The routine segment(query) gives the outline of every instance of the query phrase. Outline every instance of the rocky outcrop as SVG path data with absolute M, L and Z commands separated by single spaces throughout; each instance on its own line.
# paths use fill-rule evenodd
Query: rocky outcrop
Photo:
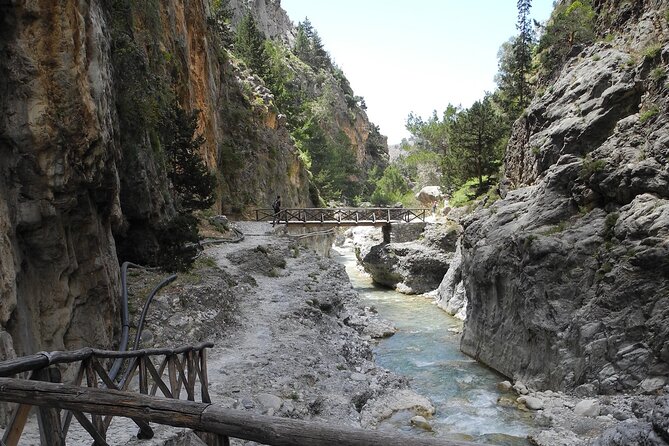
M 635 411 L 638 415 L 638 419 L 631 419 L 623 423 L 620 423 L 606 431 L 603 435 L 594 442 L 594 446 L 622 446 L 635 444 L 639 444 L 657 446 L 665 446 L 669 445 L 669 396 L 658 397 L 654 404 L 646 405 L 641 404 L 637 406 Z
M 0 161 L 0 313 L 1 358 L 43 350 L 74 348 L 86 345 L 111 346 L 118 288 L 118 265 L 112 231 L 121 221 L 119 201 L 119 169 L 120 149 L 116 142 L 113 76 L 110 61 L 109 36 L 105 20 L 104 2 L 65 1 L 56 3 L 32 2 L 0 7 L 3 19 L 0 35 Z
M 112 2 L 15 2 L 0 7 L 3 23 L 0 32 L 0 183 L 0 329 L 2 358 L 41 350 L 70 349 L 86 345 L 109 347 L 113 344 L 119 283 L 118 260 L 142 260 L 141 253 L 156 247 L 156 231 L 175 214 L 174 193 L 166 177 L 166 160 L 160 126 L 174 103 L 187 111 L 199 110 L 197 132 L 207 139 L 200 149 L 210 170 L 220 172 L 219 207 L 229 213 L 269 202 L 271 196 L 280 192 L 286 206 L 309 206 L 309 176 L 277 111 L 263 101 L 263 89 L 249 88 L 249 74 L 231 62 L 219 40 L 219 32 L 212 20 L 209 1 L 139 3 L 120 0 Z
M 396 289 L 400 292 L 408 294 L 425 293 L 437 289 L 449 268 L 458 235 L 458 227 L 454 225 L 430 224 L 423 226 L 415 224 L 392 225 L 393 238 L 390 243 L 383 243 L 357 250 L 358 257 L 364 268 L 376 283 Z M 423 231 L 415 231 L 423 227 Z
M 229 8 L 232 12 L 232 21 L 233 27 L 240 23 L 246 13 L 251 13 L 255 20 L 260 31 L 268 38 L 281 41 L 287 43 L 291 43 L 294 38 L 294 27 L 292 22 L 285 11 L 281 7 L 281 0 L 229 0 Z M 299 21 L 304 18 L 298 18 Z
M 466 317 L 467 299 L 462 272 L 462 259 L 461 240 L 456 241 L 456 250 L 450 262 L 449 267 L 440 284 L 436 291 L 436 296 L 435 300 L 438 306 L 448 313 L 463 321 Z
M 646 380 L 669 374 L 669 263 L 669 173 L 666 162 L 669 157 L 666 80 L 669 52 L 664 15 L 666 1 L 643 2 L 642 10 L 621 18 L 615 30 L 631 30 L 608 43 L 596 43 L 568 61 L 554 85 L 529 106 L 526 116 L 516 122 L 505 162 L 507 181 L 514 188 L 501 200 L 465 219 L 463 239 L 463 273 L 469 302 L 461 349 L 509 377 L 522 380 L 536 388 L 570 389 L 587 383 L 603 394 L 638 388 Z M 601 12 L 616 2 L 601 1 L 597 6 Z

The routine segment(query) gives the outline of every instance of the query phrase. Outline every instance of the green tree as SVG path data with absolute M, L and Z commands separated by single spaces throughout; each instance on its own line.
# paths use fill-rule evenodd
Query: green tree
M 554 10 L 539 43 L 537 51 L 542 71 L 542 76 L 549 78 L 555 75 L 557 71 L 565 62 L 575 45 L 589 44 L 595 40 L 594 24 L 595 12 L 592 6 L 592 0 L 568 0 L 558 4 Z
M 376 187 L 371 197 L 372 203 L 376 205 L 391 205 L 401 201 L 404 197 L 411 189 L 406 179 L 402 174 L 398 167 L 391 165 L 386 168 L 382 176 L 376 183 Z
M 264 79 L 267 76 L 269 69 L 267 57 L 265 50 L 264 37 L 257 27 L 255 20 L 249 11 L 242 19 L 237 29 L 234 48 L 235 53 L 239 55 L 254 72 Z
M 458 113 L 451 130 L 449 153 L 446 159 L 450 175 L 464 183 L 468 178 L 476 177 L 481 191 L 484 187 L 484 176 L 496 173 L 499 167 L 508 129 L 503 119 L 493 106 L 491 97 L 488 93 L 483 100 L 475 102 L 470 108 Z
M 216 177 L 209 172 L 199 153 L 200 148 L 205 141 L 204 137 L 196 133 L 199 111 L 187 112 L 176 103 L 163 117 L 161 123 L 161 137 L 168 162 L 168 176 L 175 190 L 177 206 L 180 212 L 186 213 L 211 207 L 215 200 Z
M 516 27 L 519 34 L 514 43 L 513 50 L 515 64 L 515 83 L 518 99 L 518 105 L 520 109 L 524 109 L 528 105 L 530 98 L 530 85 L 528 80 L 532 67 L 532 53 L 535 42 L 535 36 L 530 19 L 531 0 L 518 0 L 517 4 L 518 14 L 518 19 Z
M 307 17 L 304 21 L 299 23 L 297 27 L 297 32 L 293 48 L 294 53 L 303 61 L 315 69 L 327 69 L 332 68 L 332 63 L 328 54 L 324 47 L 322 40 L 320 36 Z

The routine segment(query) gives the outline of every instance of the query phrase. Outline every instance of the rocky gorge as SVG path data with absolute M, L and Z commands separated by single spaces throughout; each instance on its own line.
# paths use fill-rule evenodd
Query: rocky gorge
M 167 149 L 171 141 L 165 127 L 179 125 L 174 116 L 196 116 L 194 140 L 208 171 L 217 178 L 215 210 L 240 214 L 254 207 L 266 207 L 277 193 L 281 195 L 285 206 L 310 206 L 320 198 L 271 91 L 225 44 L 231 33 L 217 2 L 148 1 L 115 0 L 83 2 L 18 1 L 0 4 L 0 216 L 0 358 L 5 359 L 42 350 L 71 349 L 87 345 L 112 346 L 118 334 L 119 261 L 154 263 L 175 230 L 179 208 L 171 180 Z M 332 73 L 320 74 L 294 58 L 290 62 L 295 89 L 304 89 L 315 102 L 325 90 L 330 91 L 333 121 L 326 123 L 330 133 L 343 136 L 361 166 L 384 164 L 384 141 L 360 107 L 349 100 Z M 231 2 L 234 18 L 249 13 L 255 15 L 267 37 L 288 42 L 296 30 L 278 1 Z
M 497 403 L 529 410 L 546 427 L 530 438 L 536 445 L 666 445 L 669 441 L 667 402 L 669 385 L 669 122 L 667 117 L 669 5 L 666 0 L 595 0 L 597 39 L 592 45 L 574 47 L 554 79 L 546 83 L 513 128 L 499 187 L 500 199 L 483 201 L 432 223 L 395 228 L 389 243 L 376 239 L 359 244 L 358 257 L 377 283 L 411 294 L 432 293 L 440 307 L 463 320 L 461 350 L 509 379 L 501 385 L 508 394 Z M 157 237 L 178 211 L 166 169 L 160 119 L 172 104 L 197 113 L 197 132 L 206 139 L 199 151 L 218 179 L 216 210 L 240 214 L 280 193 L 286 206 L 315 206 L 318 198 L 306 165 L 272 94 L 263 81 L 220 45 L 222 25 L 210 2 L 149 1 L 144 8 L 126 0 L 109 2 L 19 1 L 1 5 L 0 55 L 0 360 L 38 351 L 114 345 L 118 332 L 119 262 L 158 250 Z M 372 357 L 373 338 L 389 335 L 393 329 L 359 304 L 341 268 L 270 231 L 243 226 L 256 241 L 210 249 L 194 273 L 157 300 L 145 341 L 148 347 L 159 339 L 180 342 L 217 338 L 211 381 L 219 402 L 230 408 L 372 428 L 396 409 L 430 416 L 429 395 L 416 395 L 403 377 L 376 366 Z M 322 110 L 324 134 L 348 141 L 362 170 L 385 165 L 384 140 L 337 76 L 318 73 L 294 58 L 286 62 L 303 93 L 314 103 L 327 91 L 333 107 Z M 266 35 L 290 43 L 294 30 L 278 1 L 232 1 L 234 25 L 249 8 Z

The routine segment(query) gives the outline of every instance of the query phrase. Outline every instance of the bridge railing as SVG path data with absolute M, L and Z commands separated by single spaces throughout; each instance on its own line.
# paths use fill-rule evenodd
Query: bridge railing
M 295 223 L 310 224 L 341 224 L 358 225 L 403 222 L 424 221 L 428 214 L 429 210 L 420 208 L 413 209 L 401 208 L 289 208 L 281 210 L 277 215 L 272 209 L 255 209 L 256 221 L 276 221 L 287 224 Z
M 369 430 L 320 422 L 275 417 L 219 407 L 212 404 L 153 397 L 108 389 L 86 388 L 20 379 L 0 378 L 0 399 L 79 413 L 83 411 L 98 417 L 107 416 L 120 416 L 147 423 L 151 422 L 178 427 L 189 428 L 201 432 L 207 432 L 219 439 L 233 437 L 273 446 L 482 446 L 474 443 L 444 439 L 427 436 L 411 436 L 394 432 Z M 103 438 L 97 438 L 95 445 L 107 445 Z M 64 443 L 46 442 L 51 445 Z M 217 443 L 207 442 L 211 446 Z
M 189 401 L 195 401 L 199 390 L 199 400 L 204 403 L 211 403 L 208 386 L 206 350 L 214 345 L 208 342 L 174 349 L 149 349 L 120 352 L 88 348 L 69 352 L 45 352 L 6 361 L 0 363 L 0 377 L 8 377 L 27 372 L 31 373 L 29 379 L 16 381 L 43 381 L 61 384 L 61 372 L 55 365 L 80 363 L 74 379 L 69 385 L 79 388 L 84 387 L 126 391 L 137 374 L 139 394 L 155 396 L 159 390 L 165 398 L 179 399 L 183 392 Z M 46 444 L 57 446 L 64 445 L 73 417 L 98 445 L 106 445 L 106 433 L 113 419 L 112 415 L 103 416 L 93 412 L 90 419 L 78 409 L 65 410 L 62 414 L 52 406 L 40 407 L 38 414 L 41 437 L 47 439 Z M 19 405 L 2 437 L 2 443 L 7 446 L 18 445 L 31 408 L 27 400 L 18 400 Z M 124 359 L 129 361 L 125 374 L 118 384 L 109 375 L 102 362 L 108 359 Z M 153 431 L 147 422 L 140 418 L 130 416 L 139 428 L 138 439 L 148 439 L 153 437 Z M 210 446 L 227 444 L 227 438 L 206 435 L 202 437 Z M 0 401 L 12 401 L 6 399 L 3 390 L 0 394 Z

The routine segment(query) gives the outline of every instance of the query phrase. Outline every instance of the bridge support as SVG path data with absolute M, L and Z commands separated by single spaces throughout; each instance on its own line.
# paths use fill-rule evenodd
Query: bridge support
M 384 224 L 382 227 L 383 241 L 385 243 L 390 243 L 391 241 L 391 225 L 389 222 L 388 224 Z

